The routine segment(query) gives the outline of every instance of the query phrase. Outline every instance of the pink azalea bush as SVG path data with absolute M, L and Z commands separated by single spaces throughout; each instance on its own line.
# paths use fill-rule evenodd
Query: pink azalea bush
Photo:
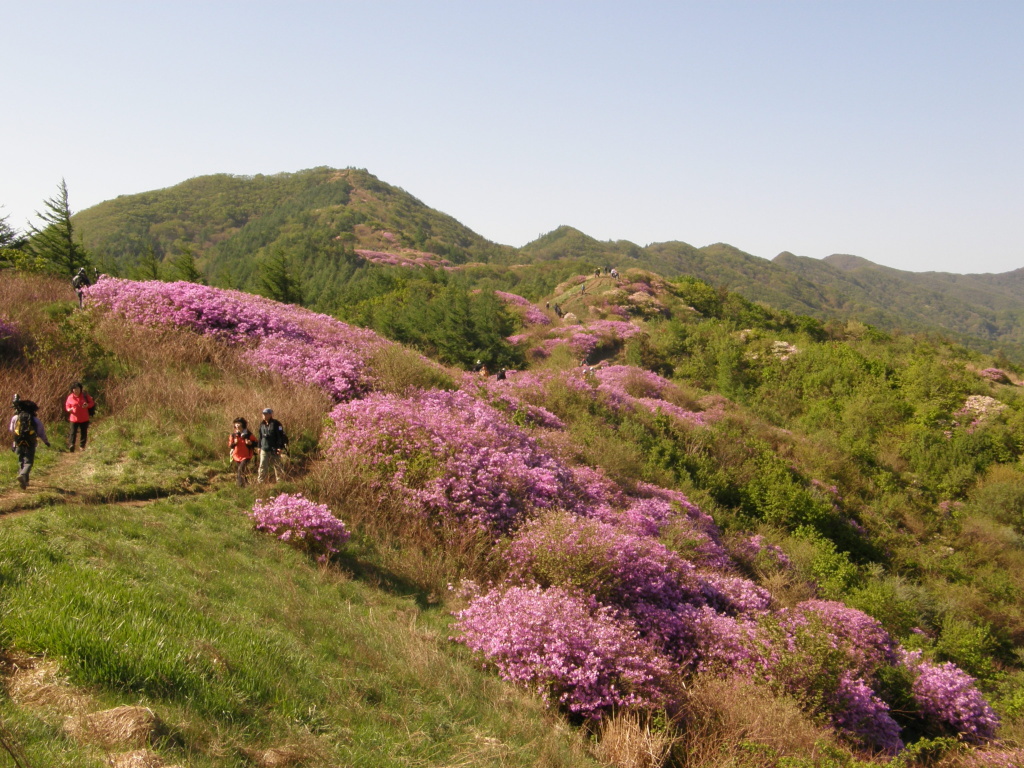
M 672 675 L 671 665 L 640 637 L 632 625 L 589 595 L 557 587 L 551 588 L 512 586 L 494 590 L 476 599 L 456 616 L 457 639 L 480 653 L 497 668 L 502 678 L 531 688 L 565 707 L 569 712 L 596 720 L 611 709 L 656 708 L 667 703 L 666 682 Z
M 722 413 L 720 408 L 701 411 L 691 411 L 672 402 L 669 398 L 676 395 L 677 389 L 671 382 L 652 372 L 632 366 L 616 365 L 596 369 L 596 376 L 599 382 L 598 389 L 613 408 L 629 410 L 639 407 L 651 412 L 661 412 L 677 420 L 702 426 L 709 424 L 719 419 Z
M 328 459 L 362 467 L 377 479 L 378 485 L 422 512 L 458 520 L 470 520 L 498 531 L 507 531 L 530 510 L 557 507 L 581 511 L 589 501 L 578 486 L 569 467 L 541 449 L 527 431 L 510 423 L 497 409 L 464 392 L 429 391 L 412 398 L 373 394 L 358 402 L 339 404 L 330 415 L 335 425 L 328 442 Z
M 376 352 L 393 344 L 371 331 L 351 326 L 328 316 L 237 291 L 218 289 L 186 282 L 166 283 L 155 281 L 141 282 L 104 277 L 85 291 L 89 303 L 144 325 L 168 325 L 186 328 L 231 344 L 251 346 L 245 358 L 256 368 L 274 371 L 293 381 L 317 383 L 338 401 L 353 399 L 369 391 L 373 383 L 365 362 Z
M 356 249 L 355 253 L 368 262 L 387 266 L 451 268 L 451 262 L 433 253 L 414 251 L 406 251 L 399 253 L 385 252 L 361 249 Z
M 951 662 L 936 664 L 922 659 L 919 651 L 902 653 L 902 663 L 916 675 L 912 688 L 913 696 L 922 716 L 928 721 L 935 722 L 959 735 L 968 742 L 981 743 L 993 738 L 1000 720 L 977 688 L 974 679 Z
M 280 539 L 289 542 L 310 553 L 325 559 L 338 552 L 340 547 L 351 537 L 343 522 L 332 514 L 327 506 L 310 501 L 301 494 L 282 494 L 270 500 L 257 500 L 251 511 L 256 530 L 268 532 Z

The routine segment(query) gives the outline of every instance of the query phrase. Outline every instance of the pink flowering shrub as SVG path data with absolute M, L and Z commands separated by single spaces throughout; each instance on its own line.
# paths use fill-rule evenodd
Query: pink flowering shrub
M 360 401 L 338 405 L 331 414 L 335 426 L 327 447 L 328 459 L 364 468 L 379 485 L 424 513 L 459 520 L 470 520 L 497 531 L 506 531 L 529 511 L 557 506 L 579 512 L 590 501 L 575 482 L 570 468 L 542 450 L 524 429 L 509 422 L 497 409 L 464 392 L 428 391 L 411 398 L 373 394 Z
M 388 266 L 411 267 L 424 267 L 447 268 L 451 267 L 450 261 L 432 253 L 413 251 L 407 251 L 400 253 L 384 252 L 360 249 L 356 249 L 355 253 L 368 262 Z
M 993 382 L 1007 384 L 1012 383 L 1009 374 L 1004 370 L 997 368 L 987 368 L 982 370 L 978 371 L 978 375 Z
M 270 500 L 258 500 L 251 511 L 256 530 L 268 532 L 322 559 L 326 559 L 337 552 L 350 536 L 343 522 L 332 514 L 326 505 L 314 503 L 300 494 L 282 494 Z
M 19 331 L 17 324 L 13 321 L 5 317 L 0 317 L 0 341 L 14 337 L 18 335 Z
M 547 325 L 551 324 L 551 318 L 530 301 L 519 295 L 502 291 L 494 291 L 495 296 L 507 304 L 518 309 L 517 313 L 520 317 L 525 325 Z
M 767 541 L 764 536 L 758 534 L 742 539 L 734 544 L 734 552 L 736 557 L 749 567 L 756 571 L 766 570 L 787 569 L 792 567 L 792 563 L 781 547 Z
M 657 374 L 632 366 L 617 365 L 600 368 L 595 371 L 599 382 L 598 391 L 602 393 L 611 407 L 620 410 L 631 410 L 639 407 L 651 412 L 661 412 L 677 420 L 702 426 L 709 424 L 721 417 L 720 409 L 701 411 L 694 411 L 684 408 L 673 402 L 670 398 L 679 396 L 678 388 L 670 382 Z
M 839 678 L 839 683 L 833 695 L 831 720 L 836 727 L 852 735 L 865 745 L 892 754 L 900 752 L 904 746 L 900 736 L 901 729 L 890 714 L 890 709 L 861 678 L 854 677 L 849 671 L 844 671 Z
M 551 588 L 510 586 L 476 598 L 457 615 L 458 640 L 484 656 L 505 679 L 533 689 L 580 716 L 598 720 L 606 710 L 663 707 L 669 699 L 667 681 L 671 675 L 671 665 L 640 637 L 631 623 L 616 615 L 615 610 L 599 604 L 592 596 L 556 587 Z
M 188 283 L 139 282 L 104 277 L 85 291 L 89 303 L 144 325 L 169 325 L 186 328 L 230 343 L 252 346 L 246 357 L 255 368 L 274 371 L 293 381 L 316 383 L 337 400 L 347 400 L 369 391 L 373 381 L 365 364 L 371 355 L 392 344 L 373 332 L 348 325 L 327 316 L 253 295 Z
M 993 738 L 999 723 L 998 717 L 976 687 L 974 678 L 951 663 L 935 664 L 922 659 L 920 651 L 902 653 L 902 663 L 916 675 L 912 688 L 913 697 L 925 719 L 954 732 L 969 743 L 980 743 Z
M 881 667 L 894 664 L 898 661 L 897 644 L 877 620 L 858 610 L 835 601 L 809 600 L 801 603 L 783 616 L 783 625 L 791 630 L 799 627 L 805 631 L 826 637 L 830 646 L 842 652 L 846 660 L 846 666 L 860 677 L 873 678 Z
M 596 320 L 588 323 L 586 327 L 587 331 L 600 337 L 617 341 L 624 341 L 629 339 L 638 334 L 643 332 L 642 328 L 632 323 L 623 321 L 611 320 Z

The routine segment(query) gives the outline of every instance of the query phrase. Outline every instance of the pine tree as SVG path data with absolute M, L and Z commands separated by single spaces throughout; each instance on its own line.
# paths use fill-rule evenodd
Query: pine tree
M 202 273 L 198 268 L 195 261 L 194 254 L 190 246 L 184 243 L 178 243 L 179 252 L 172 260 L 171 265 L 178 280 L 200 284 L 205 284 L 205 280 Z
M 79 268 L 90 266 L 90 260 L 84 248 L 74 240 L 74 236 L 66 182 L 62 178 L 56 196 L 45 201 L 45 208 L 43 212 L 36 212 L 36 216 L 45 224 L 41 229 L 35 226 L 31 228 L 28 249 L 38 262 L 44 267 L 69 276 L 75 274 Z
M 271 299 L 285 303 L 302 304 L 303 300 L 303 290 L 299 281 L 293 276 L 289 262 L 282 251 L 277 250 L 260 263 L 258 278 L 258 289 L 261 294 Z
M 8 223 L 9 216 L 2 216 L 0 219 L 0 249 L 10 248 L 11 249 L 19 249 L 24 243 L 24 237 L 12 227 Z

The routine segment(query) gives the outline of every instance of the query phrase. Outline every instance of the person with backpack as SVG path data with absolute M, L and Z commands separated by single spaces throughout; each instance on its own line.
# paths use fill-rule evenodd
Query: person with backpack
M 91 285 L 91 282 L 87 275 L 84 267 L 82 267 L 72 279 L 72 285 L 75 290 L 78 297 L 80 308 L 82 308 L 84 304 L 84 294 L 83 289 Z
M 68 445 L 69 452 L 75 452 L 76 439 L 80 434 L 80 446 L 82 450 L 86 449 L 88 430 L 91 417 L 95 411 L 95 402 L 92 397 L 85 392 L 81 382 L 75 382 L 72 386 L 69 394 L 65 402 L 65 410 L 68 414 L 71 427 Z
M 273 418 L 273 409 L 265 408 L 262 412 L 262 418 L 258 432 L 258 445 L 260 453 L 260 457 L 257 475 L 257 482 L 262 483 L 267 480 L 271 469 L 274 471 L 275 481 L 281 480 L 281 453 L 287 449 L 288 439 L 282 424 L 277 420 Z
M 248 430 L 246 418 L 238 417 L 233 423 L 233 431 L 229 438 L 229 448 L 231 461 L 236 464 L 236 479 L 239 487 L 244 487 L 250 462 L 258 446 L 257 438 Z
M 19 395 L 15 394 L 12 401 L 12 406 L 15 412 L 8 429 L 12 434 L 14 439 L 12 449 L 17 455 L 19 462 L 18 482 L 23 490 L 27 487 L 35 455 L 37 440 L 42 440 L 46 446 L 50 447 L 43 424 L 37 416 L 38 407 L 33 401 L 20 399 Z

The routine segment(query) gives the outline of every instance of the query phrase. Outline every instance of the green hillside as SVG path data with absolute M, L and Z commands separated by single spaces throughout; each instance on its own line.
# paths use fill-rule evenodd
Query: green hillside
M 824 322 L 759 305 L 700 280 L 626 268 L 621 275 L 571 275 L 534 302 L 482 289 L 472 312 L 510 316 L 520 362 L 504 381 L 445 367 L 370 333 L 293 307 L 194 285 L 101 280 L 81 312 L 64 282 L 5 271 L 0 362 L 2 388 L 36 398 L 56 449 L 42 449 L 28 491 L 15 487 L 13 454 L 1 456 L 6 486 L 0 489 L 0 672 L 9 696 L 0 703 L 0 734 L 27 766 L 514 765 L 727 768 L 1005 767 L 1024 757 L 1024 484 L 1020 371 L 993 369 L 994 359 L 941 340 L 886 334 L 858 323 Z M 224 457 L 231 420 L 269 405 L 286 421 L 293 442 L 285 479 L 271 486 L 236 488 Z M 255 528 L 253 503 L 300 492 L 343 520 L 353 537 L 328 554 L 298 522 L 285 542 Z M 62 451 L 61 401 L 74 378 L 83 378 L 100 403 L 87 452 Z M 395 317 L 428 306 L 438 326 L 461 321 L 461 297 L 449 283 L 437 304 L 391 304 Z M 557 275 L 558 260 L 525 271 L 472 267 L 479 283 L 515 275 L 537 290 Z M 702 628 L 666 645 L 644 620 L 668 607 L 675 618 Z M 500 598 L 526 601 L 476 625 L 458 611 L 483 610 Z M 112 711 L 137 719 L 134 742 L 104 730 Z M 566 624 L 588 599 L 603 630 Z M 666 576 L 707 579 L 700 590 L 675 592 Z M 530 600 L 554 596 L 563 610 L 546 616 Z M 650 661 L 655 680 L 618 677 Z M 587 687 L 609 674 L 623 689 Z M 605 654 L 619 660 L 609 668 L 588 668 Z M 529 672 L 510 664 L 524 653 Z
M 143 278 L 190 279 L 195 268 L 210 284 L 275 294 L 265 287 L 268 274 L 287 275 L 293 288 L 277 294 L 329 312 L 367 295 L 366 287 L 354 288 L 353 283 L 375 283 L 371 295 L 380 292 L 380 276 L 364 274 L 398 266 L 486 264 L 492 269 L 467 273 L 470 286 L 484 273 L 496 287 L 514 290 L 518 284 L 535 282 L 540 293 L 528 291 L 534 299 L 554 287 L 547 277 L 533 278 L 507 266 L 536 264 L 544 275 L 552 275 L 550 263 L 571 261 L 582 273 L 597 267 L 644 268 L 667 276 L 688 275 L 781 309 L 825 319 L 857 320 L 888 330 L 945 334 L 970 347 L 1024 362 L 1024 269 L 1002 275 L 961 275 L 907 272 L 883 267 L 856 257 L 834 256 L 819 260 L 784 253 L 769 261 L 721 243 L 698 248 L 679 241 L 642 246 L 626 241 L 599 241 L 565 225 L 518 249 L 492 243 L 398 188 L 386 184 L 364 170 L 319 168 L 301 172 L 249 177 L 219 175 L 196 178 L 167 189 L 120 197 L 76 214 L 74 224 L 98 264 L 109 273 Z

